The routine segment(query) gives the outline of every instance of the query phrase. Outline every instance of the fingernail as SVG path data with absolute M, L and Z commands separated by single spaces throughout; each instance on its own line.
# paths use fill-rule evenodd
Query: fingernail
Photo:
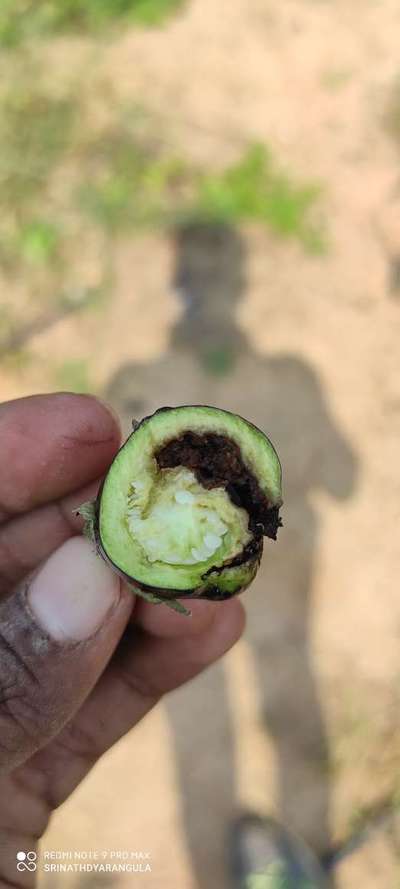
M 69 540 L 53 553 L 34 578 L 29 588 L 27 596 L 29 606 L 38 624 L 56 641 L 82 641 L 91 637 L 102 625 L 109 611 L 118 602 L 120 594 L 120 580 L 94 551 L 92 545 L 84 537 L 76 537 Z

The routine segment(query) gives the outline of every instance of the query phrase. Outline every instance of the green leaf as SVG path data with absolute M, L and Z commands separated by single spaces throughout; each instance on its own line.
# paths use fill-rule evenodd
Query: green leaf
M 52 259 L 55 255 L 58 243 L 58 233 L 57 228 L 51 223 L 41 219 L 33 220 L 24 225 L 19 235 L 20 251 L 24 257 L 34 263 L 43 264 Z

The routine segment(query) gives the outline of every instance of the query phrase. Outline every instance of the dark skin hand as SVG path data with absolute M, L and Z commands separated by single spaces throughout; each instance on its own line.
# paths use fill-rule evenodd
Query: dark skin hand
M 152 606 L 135 597 L 93 551 L 93 547 L 81 535 L 82 521 L 74 515 L 74 508 L 95 495 L 101 480 L 120 444 L 119 426 L 108 408 L 93 397 L 61 393 L 22 399 L 0 404 L 0 889 L 35 886 L 35 874 L 16 870 L 17 850 L 35 850 L 54 810 L 65 801 L 105 751 L 134 726 L 165 694 L 194 677 L 229 649 L 242 633 L 245 612 L 237 599 L 223 603 L 193 602 L 191 618 L 185 618 L 162 606 Z

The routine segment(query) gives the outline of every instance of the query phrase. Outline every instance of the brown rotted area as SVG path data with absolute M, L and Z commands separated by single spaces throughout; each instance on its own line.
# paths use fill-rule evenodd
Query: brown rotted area
M 169 441 L 155 455 L 158 464 L 161 469 L 173 468 L 184 466 L 192 470 L 198 480 L 205 488 L 224 487 L 233 503 L 247 511 L 250 517 L 249 526 L 256 536 L 265 535 L 276 540 L 278 527 L 282 524 L 279 515 L 279 508 L 270 504 L 260 487 L 256 478 L 244 464 L 239 446 L 229 437 L 211 433 L 199 434 L 192 432 L 186 432 L 181 436 Z

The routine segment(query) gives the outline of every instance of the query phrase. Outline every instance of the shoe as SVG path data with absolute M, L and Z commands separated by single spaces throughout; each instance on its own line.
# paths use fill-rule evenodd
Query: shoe
M 303 842 L 271 818 L 249 813 L 236 818 L 231 828 L 229 839 L 229 855 L 234 889 L 328 889 L 326 877 L 317 859 Z

